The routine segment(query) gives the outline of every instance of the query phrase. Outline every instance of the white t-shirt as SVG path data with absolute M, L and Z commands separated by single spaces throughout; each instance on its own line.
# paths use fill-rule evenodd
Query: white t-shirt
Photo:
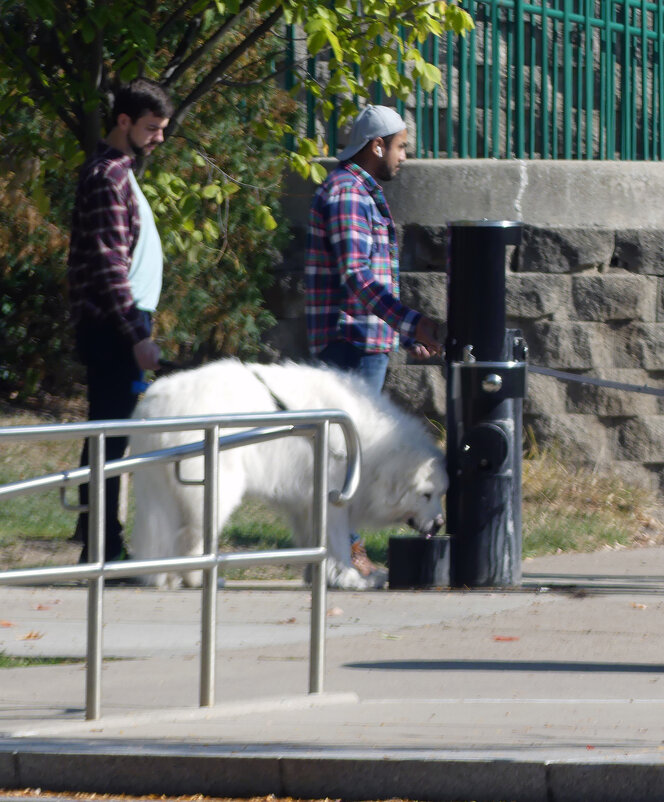
M 140 230 L 138 240 L 134 249 L 128 276 L 134 299 L 139 309 L 151 312 L 155 312 L 159 300 L 162 283 L 163 265 L 163 257 L 161 243 L 151 208 L 136 180 L 133 171 L 129 169 L 129 180 L 138 203 L 140 223 Z

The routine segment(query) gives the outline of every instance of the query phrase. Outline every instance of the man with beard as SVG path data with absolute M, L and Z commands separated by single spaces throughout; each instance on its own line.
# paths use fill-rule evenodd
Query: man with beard
M 441 352 L 440 333 L 434 321 L 399 301 L 399 262 L 395 226 L 381 186 L 378 182 L 392 180 L 406 158 L 407 137 L 406 124 L 398 113 L 389 107 L 368 105 L 358 115 L 351 130 L 349 144 L 338 156 L 340 162 L 315 193 L 310 210 L 305 271 L 307 333 L 310 351 L 318 360 L 342 369 L 358 371 L 373 391 L 380 392 L 383 386 L 390 353 L 398 348 L 399 340 L 417 358 L 426 358 Z M 369 560 L 361 540 L 355 535 L 350 535 L 352 563 L 364 577 L 371 577 L 377 586 L 385 577 Z
M 137 159 L 147 156 L 162 142 L 173 107 L 168 95 L 156 82 L 140 77 L 120 88 L 115 96 L 110 131 L 80 172 L 72 223 L 68 270 L 69 293 L 78 354 L 86 369 L 90 420 L 122 419 L 130 416 L 137 400 L 133 384 L 141 381 L 143 371 L 158 368 L 160 349 L 151 338 L 152 318 L 160 295 L 163 265 L 161 244 L 150 207 L 137 182 L 133 170 Z M 106 527 L 105 560 L 119 560 L 126 556 L 118 513 L 120 478 L 113 478 L 106 481 Z M 75 535 L 83 541 L 82 562 L 88 561 L 88 513 L 81 512 Z M 114 437 L 106 441 L 107 460 L 122 458 L 128 438 Z M 80 505 L 88 504 L 88 485 L 82 485 L 79 490 Z M 81 456 L 81 465 L 88 465 L 88 445 L 86 441 Z

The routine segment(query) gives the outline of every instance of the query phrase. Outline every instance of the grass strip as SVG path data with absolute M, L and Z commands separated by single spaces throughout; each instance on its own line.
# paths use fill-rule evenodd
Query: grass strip
M 0 669 L 15 668 L 21 668 L 39 666 L 46 666 L 68 664 L 78 664 L 86 662 L 83 658 L 67 657 L 42 657 L 12 656 L 0 651 Z

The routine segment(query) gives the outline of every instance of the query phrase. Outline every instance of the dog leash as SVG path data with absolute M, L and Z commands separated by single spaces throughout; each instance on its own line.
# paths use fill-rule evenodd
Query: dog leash
M 657 396 L 664 396 L 664 388 L 658 388 L 647 385 L 638 385 L 634 384 L 601 379 L 557 370 L 549 368 L 528 364 L 528 371 L 532 373 L 548 376 L 567 382 L 594 385 L 592 386 L 604 387 L 626 391 Z
M 261 376 L 253 370 L 250 369 L 250 371 L 265 387 L 268 391 L 272 399 L 276 405 L 279 411 L 288 411 L 288 407 L 284 403 L 274 392 Z
M 168 375 L 179 370 L 183 370 L 184 366 L 174 362 L 160 359 L 159 362 L 158 377 Z M 288 411 L 286 404 L 279 398 L 259 374 L 253 370 L 249 371 L 265 386 L 277 408 L 278 411 Z M 152 382 L 141 380 L 137 380 L 132 383 L 132 391 L 135 395 L 139 395 L 147 390 Z

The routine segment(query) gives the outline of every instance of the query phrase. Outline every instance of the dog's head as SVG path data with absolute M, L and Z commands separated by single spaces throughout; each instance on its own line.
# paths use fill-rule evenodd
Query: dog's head
M 402 460 L 395 458 L 388 464 L 382 464 L 372 478 L 367 477 L 369 488 L 360 494 L 359 502 L 365 514 L 369 513 L 373 525 L 391 525 L 405 523 L 424 535 L 434 535 L 443 524 L 442 498 L 447 490 L 448 480 L 443 453 L 414 460 Z
M 444 523 L 442 504 L 442 498 L 448 488 L 448 480 L 444 457 L 429 458 L 417 469 L 412 477 L 411 486 L 400 502 L 405 514 L 403 519 L 411 527 L 423 535 L 434 536 Z

